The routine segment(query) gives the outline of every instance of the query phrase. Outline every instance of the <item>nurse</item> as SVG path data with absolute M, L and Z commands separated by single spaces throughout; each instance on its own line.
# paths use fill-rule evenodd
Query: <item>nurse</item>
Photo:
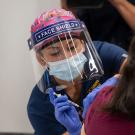
M 119 72 L 119 70 L 127 55 L 126 51 L 112 44 L 105 42 L 96 41 L 92 41 L 85 25 L 83 22 L 75 18 L 75 17 L 70 11 L 66 11 L 62 9 L 54 9 L 43 13 L 37 18 L 35 20 L 31 27 L 31 36 L 28 41 L 30 51 L 32 55 L 32 62 L 33 62 L 36 80 L 36 84 L 33 89 L 29 100 L 28 107 L 28 115 L 31 123 L 35 131 L 35 135 L 64 135 L 68 134 L 66 127 L 65 127 L 57 121 L 55 117 L 54 106 L 51 104 L 48 93 L 52 88 L 57 96 L 59 94 L 63 95 L 67 95 L 69 101 L 76 105 L 76 109 L 78 113 L 79 117 L 81 121 L 83 120 L 82 116 L 82 112 L 86 112 L 87 108 L 83 106 L 83 100 L 89 92 L 101 83 L 103 83 L 106 79 L 110 77 L 114 74 Z M 85 117 L 85 113 L 83 113 L 83 117 Z

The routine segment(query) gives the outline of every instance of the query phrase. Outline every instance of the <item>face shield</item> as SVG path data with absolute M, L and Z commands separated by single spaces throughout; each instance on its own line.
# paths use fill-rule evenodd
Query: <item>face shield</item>
M 41 91 L 47 92 L 47 89 L 51 87 L 55 87 L 57 91 L 68 87 L 71 85 L 75 85 L 77 83 L 82 83 L 85 81 L 91 80 L 93 79 L 97 79 L 103 75 L 102 63 L 92 42 L 88 32 L 84 24 L 84 23 L 79 20 L 69 20 L 67 21 L 62 21 L 54 24 L 45 28 L 41 29 L 32 35 L 28 42 L 32 58 L 37 85 Z

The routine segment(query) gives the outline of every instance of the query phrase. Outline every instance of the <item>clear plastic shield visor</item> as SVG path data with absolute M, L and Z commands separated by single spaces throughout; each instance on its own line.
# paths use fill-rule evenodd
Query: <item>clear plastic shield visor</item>
M 66 88 L 71 86 L 69 85 L 74 85 L 77 83 L 83 83 L 83 82 L 101 77 L 103 74 L 102 63 L 91 40 L 86 28 L 82 23 L 82 28 L 80 31 L 76 30 L 70 30 L 61 33 L 56 36 L 51 37 L 48 42 L 44 41 L 40 43 L 40 47 L 36 47 L 31 50 L 32 54 L 34 68 L 37 84 L 40 90 L 46 92 L 49 87 L 55 87 L 57 91 Z M 35 59 L 37 61 L 34 63 Z

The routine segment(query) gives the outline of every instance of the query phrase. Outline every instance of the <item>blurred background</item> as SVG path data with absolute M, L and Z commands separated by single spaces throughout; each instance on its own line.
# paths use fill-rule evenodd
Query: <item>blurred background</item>
M 11 133 L 26 134 L 30 134 L 34 132 L 31 126 L 27 117 L 27 104 L 32 88 L 35 83 L 35 81 L 31 59 L 27 45 L 27 40 L 30 35 L 30 26 L 37 15 L 38 15 L 45 10 L 52 8 L 60 7 L 60 0 L 5 0 L 0 0 L 0 134 Z

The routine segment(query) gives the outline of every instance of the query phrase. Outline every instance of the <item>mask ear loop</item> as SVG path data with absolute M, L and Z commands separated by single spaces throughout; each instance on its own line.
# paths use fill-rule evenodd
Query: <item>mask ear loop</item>
M 71 39 L 73 45 L 75 49 L 75 51 L 79 60 L 80 64 L 81 62 L 81 61 L 77 51 L 75 47 L 75 45 L 72 37 L 70 32 L 68 32 Z M 75 60 L 74 62 L 75 66 L 77 67 L 77 70 L 81 76 L 82 79 L 83 77 L 82 72 L 81 74 L 76 64 L 75 64 Z M 88 77 L 86 76 L 88 75 L 84 74 L 86 78 Z M 68 45 L 69 45 L 69 44 L 68 43 Z
M 72 79 L 72 83 L 74 84 L 73 78 L 71 70 L 69 63 L 69 61 L 65 51 L 64 48 L 63 44 L 59 36 L 58 36 L 60 43 L 65 54 L 67 63 L 68 63 L 68 68 L 69 68 Z
M 49 71 L 49 67 L 48 63 L 46 59 L 43 55 L 41 51 L 40 54 L 42 57 L 42 58 L 46 64 L 46 68 L 48 72 Z M 56 44 L 53 39 L 50 41 L 50 46 L 54 46 Z
M 45 67 L 48 72 L 49 72 L 49 67 L 47 63 L 47 62 L 44 57 L 42 57 L 46 63 L 46 67 Z
M 72 37 L 70 32 L 68 32 L 69 35 L 71 39 L 73 45 L 75 49 L 75 51 L 79 60 L 80 63 L 80 56 L 79 58 L 78 53 L 75 47 L 75 45 Z
M 47 65 L 43 68 L 46 68 L 47 71 L 49 71 L 49 67 L 48 66 L 47 61 L 44 57 L 42 53 L 43 52 L 40 52 L 41 58 L 46 64 Z

